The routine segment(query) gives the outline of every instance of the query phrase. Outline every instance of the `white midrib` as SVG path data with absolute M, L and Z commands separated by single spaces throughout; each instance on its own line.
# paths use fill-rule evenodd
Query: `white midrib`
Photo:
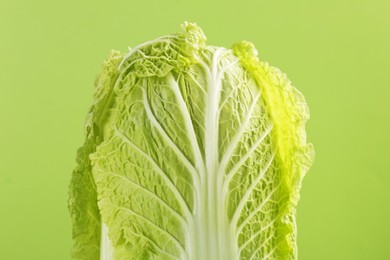
M 199 187 L 200 194 L 197 195 L 197 206 L 194 215 L 194 227 L 191 231 L 195 233 L 190 236 L 198 240 L 193 243 L 194 250 L 192 250 L 191 260 L 196 260 L 200 259 L 209 260 L 227 260 L 234 259 L 235 255 L 234 251 L 237 246 L 232 243 L 230 228 L 225 210 L 225 206 L 224 199 L 218 191 L 217 186 L 219 188 L 218 179 L 218 123 L 219 105 L 222 83 L 221 78 L 223 75 L 219 72 L 218 67 L 224 48 L 219 48 L 215 50 L 212 60 L 211 68 L 202 61 L 199 61 L 207 76 L 208 82 L 205 119 L 205 133 L 204 137 L 205 143 L 205 173 L 202 177 L 200 183 L 201 187 Z
M 221 53 L 222 49 L 217 49 L 214 54 L 209 80 L 206 111 L 205 132 L 205 153 L 206 175 L 203 185 L 208 186 L 201 189 L 205 195 L 202 199 L 203 208 L 206 219 L 205 224 L 208 242 L 207 244 L 208 248 L 206 251 L 208 254 L 205 259 L 221 259 L 220 244 L 221 243 L 219 233 L 220 231 L 217 227 L 219 226 L 218 219 L 219 212 L 218 207 L 216 189 L 216 176 L 215 176 L 217 168 L 216 162 L 218 162 L 218 125 L 216 120 L 217 118 L 218 105 L 220 96 L 221 83 L 217 77 L 217 72 L 219 57 Z
M 106 224 L 102 221 L 101 224 L 101 236 L 100 255 L 100 260 L 110 260 L 114 259 L 113 256 L 113 247 L 112 243 L 109 238 L 108 233 L 108 228 Z

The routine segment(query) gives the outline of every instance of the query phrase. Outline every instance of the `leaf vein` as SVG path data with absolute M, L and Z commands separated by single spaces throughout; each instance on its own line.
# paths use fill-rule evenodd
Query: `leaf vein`
M 264 139 L 264 138 L 268 136 L 272 129 L 272 125 L 271 124 L 265 131 L 245 155 L 241 156 L 241 158 L 239 161 L 231 170 L 226 176 L 224 181 L 223 194 L 225 195 L 227 194 L 228 186 L 230 182 L 233 178 L 234 174 L 237 173 L 238 170 L 245 162 L 255 151 Z
M 164 234 L 170 238 L 179 249 L 183 255 L 186 255 L 186 251 L 183 244 L 172 234 L 168 231 L 164 229 L 149 219 L 142 215 L 130 209 L 124 207 L 118 206 L 116 207 L 121 210 L 127 211 L 131 214 L 143 220 L 151 225 L 155 227 L 159 230 L 163 232 Z
M 241 213 L 249 197 L 255 188 L 268 170 L 272 163 L 274 158 L 274 153 L 272 153 L 271 158 L 269 158 L 264 168 L 264 169 L 261 170 L 259 174 L 248 189 L 246 191 L 240 201 L 233 215 L 231 222 L 231 224 L 235 227 L 239 218 L 239 216 Z
M 191 219 L 191 211 L 188 205 L 183 196 L 168 176 L 157 164 L 154 159 L 149 156 L 151 155 L 146 154 L 143 150 L 136 145 L 124 134 L 118 129 L 115 126 L 115 130 L 118 135 L 134 149 L 149 161 L 153 167 L 160 175 L 167 184 L 168 186 L 175 195 L 184 212 L 189 220 Z
M 197 174 L 196 170 L 193 165 L 189 160 L 177 146 L 168 135 L 157 120 L 155 116 L 151 109 L 148 99 L 147 99 L 145 91 L 143 89 L 143 100 L 144 106 L 146 113 L 152 124 L 158 131 L 162 136 L 168 143 L 172 149 L 176 154 L 183 162 L 186 167 L 196 176 Z
M 253 113 L 254 109 L 261 94 L 261 92 L 259 92 L 252 103 L 246 116 L 245 117 L 244 121 L 236 135 L 233 138 L 224 155 L 221 161 L 220 168 L 221 174 L 222 176 L 223 172 L 227 166 L 228 162 L 231 157 L 233 152 L 237 147 L 239 141 L 243 135 L 246 128 L 248 126 Z
M 148 189 L 137 183 L 133 181 L 126 176 L 124 176 L 114 172 L 105 172 L 103 173 L 108 175 L 111 174 L 123 180 L 132 184 L 148 194 L 157 200 L 171 213 L 176 216 L 181 223 L 187 225 L 187 223 L 183 216 L 170 205 L 154 193 Z

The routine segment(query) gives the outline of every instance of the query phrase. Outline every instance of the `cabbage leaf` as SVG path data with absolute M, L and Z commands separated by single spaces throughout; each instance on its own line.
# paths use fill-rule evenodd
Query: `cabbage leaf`
M 86 142 L 78 151 L 76 168 L 73 173 L 69 191 L 69 206 L 73 222 L 73 256 L 78 259 L 182 259 L 205 260 L 262 259 L 297 259 L 296 232 L 296 209 L 302 180 L 312 163 L 314 154 L 312 144 L 307 144 L 304 126 L 310 115 L 303 95 L 293 87 L 285 75 L 278 69 L 259 60 L 255 47 L 249 42 L 240 42 L 229 49 L 206 45 L 206 36 L 195 23 L 183 23 L 183 32 L 165 36 L 139 45 L 125 54 L 113 50 L 103 65 L 103 71 L 97 79 L 93 104 L 88 114 L 85 128 Z

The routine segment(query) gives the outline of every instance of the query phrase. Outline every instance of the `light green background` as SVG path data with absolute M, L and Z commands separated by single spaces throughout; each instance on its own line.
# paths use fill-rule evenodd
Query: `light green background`
M 234 42 L 245 39 L 254 42 L 259 51 L 261 59 L 281 68 L 305 95 L 310 107 L 312 118 L 307 126 L 309 140 L 316 146 L 316 163 L 305 179 L 298 211 L 299 244 L 300 260 L 390 259 L 390 71 L 390 2 L 385 0 L 329 0 L 325 1 L 291 0 L 188 1 L 184 0 L 154 1 L 41 1 L 0 0 L 0 260 L 54 260 L 68 259 L 71 245 L 71 225 L 66 205 L 67 189 L 77 149 L 83 142 L 83 124 L 93 91 L 93 82 L 103 60 L 112 48 L 123 51 L 144 41 L 179 30 L 179 24 L 186 20 L 195 21 L 205 30 L 209 44 L 230 47 Z

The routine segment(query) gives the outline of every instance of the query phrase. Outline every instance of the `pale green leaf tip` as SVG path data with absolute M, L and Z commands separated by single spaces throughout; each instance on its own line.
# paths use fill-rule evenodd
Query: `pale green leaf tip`
M 182 30 L 185 32 L 185 36 L 188 40 L 188 42 L 193 44 L 197 47 L 201 47 L 205 46 L 207 38 L 204 33 L 203 31 L 196 23 L 190 22 L 185 21 L 181 26 Z
M 253 43 L 252 43 L 248 41 L 242 41 L 237 43 L 232 46 L 232 50 L 235 55 L 240 58 L 242 63 L 244 62 L 247 65 L 253 64 L 259 61 L 258 56 L 258 52 Z M 246 68 L 249 69 L 251 68 Z
M 196 23 L 184 22 L 181 26 L 183 32 L 167 35 L 141 44 L 132 49 L 125 55 L 118 67 L 122 72 L 131 73 L 139 77 L 158 76 L 163 77 L 173 70 L 179 71 L 191 64 L 196 63 L 196 57 L 201 49 L 205 47 L 207 38 L 201 28 Z
M 235 55 L 242 58 L 251 58 L 249 59 L 255 58 L 258 56 L 258 52 L 253 43 L 252 43 L 248 41 L 242 41 L 233 45 L 232 48 Z

